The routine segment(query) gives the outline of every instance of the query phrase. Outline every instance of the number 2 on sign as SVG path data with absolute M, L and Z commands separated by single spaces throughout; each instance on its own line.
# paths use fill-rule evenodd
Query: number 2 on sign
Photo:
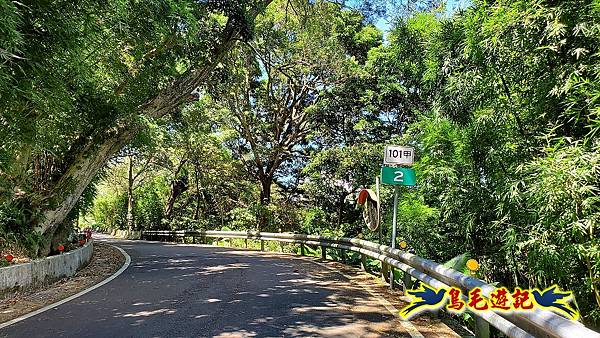
M 399 170 L 394 172 L 395 176 L 394 177 L 394 182 L 398 182 L 402 183 L 403 182 L 403 178 L 404 174 L 402 171 Z

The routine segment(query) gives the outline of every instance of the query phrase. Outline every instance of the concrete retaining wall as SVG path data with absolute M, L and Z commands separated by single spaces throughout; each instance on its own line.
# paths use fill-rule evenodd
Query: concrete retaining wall
M 0 294 L 12 291 L 13 290 L 34 287 L 44 283 L 54 281 L 64 277 L 68 277 L 73 275 L 81 268 L 87 265 L 91 260 L 93 253 L 93 241 L 91 240 L 80 248 L 60 255 L 52 256 L 27 263 L 0 268 Z

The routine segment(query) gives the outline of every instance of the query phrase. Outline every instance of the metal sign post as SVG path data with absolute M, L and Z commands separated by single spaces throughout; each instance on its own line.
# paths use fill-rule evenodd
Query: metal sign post
M 393 215 L 392 235 L 391 244 L 391 248 L 394 249 L 395 247 L 396 240 L 397 234 L 397 216 L 398 204 L 399 190 L 398 185 L 394 186 L 394 192 Z M 393 289 L 395 281 L 394 280 L 394 270 L 391 266 L 390 269 L 390 288 Z
M 395 248 L 397 231 L 397 213 L 398 207 L 399 189 L 396 185 L 394 188 L 394 195 L 393 216 L 393 222 L 392 235 L 391 248 Z
M 389 145 L 385 147 L 384 160 L 384 164 L 381 171 L 381 182 L 384 184 L 394 185 L 393 219 L 392 224 L 391 249 L 396 247 L 397 227 L 397 220 L 399 193 L 399 186 L 416 186 L 416 178 L 415 171 L 409 167 L 413 165 L 414 159 L 414 149 L 411 147 Z M 390 266 L 389 280 L 390 278 L 390 288 L 394 289 L 394 271 Z
M 376 193 L 378 201 L 379 201 L 378 206 L 378 223 L 381 224 L 381 216 L 380 209 L 381 205 L 380 192 L 380 178 L 378 175 L 376 178 Z M 379 243 L 381 246 L 382 242 L 382 228 L 380 224 L 379 229 Z

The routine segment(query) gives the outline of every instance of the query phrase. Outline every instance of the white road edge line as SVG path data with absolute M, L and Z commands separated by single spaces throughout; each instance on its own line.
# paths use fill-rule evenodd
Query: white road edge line
M 360 286 L 375 298 L 379 301 L 379 303 L 387 309 L 394 317 L 398 318 L 400 323 L 406 330 L 412 338 L 424 338 L 424 337 L 413 324 L 407 321 L 400 319 L 398 314 L 399 312 L 393 305 L 379 294 L 373 291 L 369 286 L 359 282 L 352 277 L 347 275 L 344 273 L 325 264 L 312 260 L 308 260 L 313 263 L 339 274 L 356 284 Z
M 27 314 L 4 323 L 0 324 L 0 330 L 16 323 L 27 319 L 64 304 L 77 298 L 82 296 L 87 293 L 92 291 L 110 282 L 116 278 L 126 270 L 129 266 L 131 262 L 131 257 L 122 249 L 114 245 L 110 245 L 116 248 L 124 255 L 125 259 L 125 263 L 119 270 L 109 277 L 101 282 L 93 286 L 78 293 L 67 298 L 49 305 Z

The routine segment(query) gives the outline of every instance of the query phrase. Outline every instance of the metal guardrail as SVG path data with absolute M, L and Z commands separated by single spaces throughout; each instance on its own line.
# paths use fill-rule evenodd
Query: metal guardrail
M 489 297 L 496 287 L 486 283 L 482 280 L 463 274 L 453 269 L 404 251 L 387 246 L 360 239 L 337 237 L 327 237 L 310 235 L 286 233 L 275 233 L 248 231 L 143 231 L 141 239 L 154 240 L 160 239 L 173 240 L 180 238 L 191 237 L 195 243 L 195 238 L 221 238 L 226 239 L 237 238 L 261 241 L 261 250 L 264 250 L 264 241 L 273 241 L 305 245 L 320 246 L 322 250 L 322 257 L 325 258 L 326 247 L 356 252 L 361 254 L 386 263 L 405 272 L 415 278 L 436 288 L 456 287 L 465 292 L 477 287 L 482 288 L 482 294 Z M 568 319 L 550 311 L 538 309 L 525 313 L 506 313 L 490 311 L 471 313 L 479 318 L 478 328 L 483 320 L 508 336 L 517 338 L 532 337 L 600 337 L 598 333 L 586 327 L 582 324 Z

